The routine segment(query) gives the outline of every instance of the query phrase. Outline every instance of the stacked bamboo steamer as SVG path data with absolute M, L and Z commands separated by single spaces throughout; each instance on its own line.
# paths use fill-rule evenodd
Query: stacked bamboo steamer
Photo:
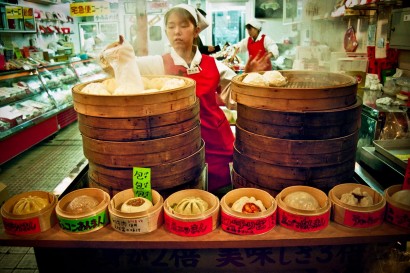
M 204 143 L 201 137 L 199 114 L 199 102 L 196 98 L 195 87 L 195 82 L 188 78 L 173 76 L 160 76 L 160 77 L 176 78 L 185 80 L 185 86 L 161 91 L 140 93 L 133 95 L 97 95 L 81 93 L 81 90 L 89 83 L 85 83 L 74 86 L 72 91 L 74 107 L 78 114 L 79 128 L 82 135 L 84 156 L 89 160 L 88 178 L 90 186 L 106 190 L 112 198 L 115 194 L 132 187 L 133 167 L 151 168 L 151 186 L 161 194 L 166 196 L 177 190 L 187 188 L 203 188 L 204 181 L 203 172 L 205 161 Z M 144 76 L 149 79 L 158 78 L 159 76 Z
M 301 185 L 311 186 L 327 192 L 336 185 L 353 178 L 358 132 L 360 126 L 361 102 L 357 96 L 357 82 L 352 76 L 327 72 L 303 71 L 295 71 L 280 71 L 283 76 L 287 78 L 287 84 L 282 87 L 261 86 L 241 82 L 248 74 L 237 75 L 232 81 L 232 97 L 237 103 L 236 139 L 234 144 L 233 177 L 233 185 L 238 188 L 245 187 L 253 187 L 263 189 L 275 196 L 286 187 Z

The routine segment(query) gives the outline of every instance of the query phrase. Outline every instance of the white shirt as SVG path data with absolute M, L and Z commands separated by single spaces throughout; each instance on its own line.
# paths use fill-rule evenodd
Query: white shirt
M 148 56 L 136 57 L 137 64 L 140 71 L 141 75 L 165 75 L 165 69 L 163 60 L 161 55 L 152 55 Z M 220 77 L 221 94 L 229 94 L 229 104 L 232 104 L 231 108 L 234 107 L 235 102 L 230 98 L 231 89 L 230 85 L 232 78 L 236 76 L 236 73 L 223 63 L 219 61 L 215 60 L 218 71 L 219 71 Z M 172 47 L 170 50 L 170 55 L 173 60 L 175 65 L 180 65 L 186 68 L 194 68 L 200 64 L 202 59 L 202 55 L 198 49 L 196 45 L 195 54 L 193 60 L 189 66 L 184 59 L 178 55 L 176 51 Z M 227 105 L 228 109 L 230 107 Z
M 269 37 L 265 34 L 264 43 L 264 47 L 266 51 L 272 53 L 274 58 L 276 59 L 279 55 L 278 47 L 274 41 Z M 244 39 L 237 43 L 238 44 L 232 45 L 236 48 L 239 48 L 239 52 L 247 52 L 248 50 L 248 48 L 247 48 L 249 36 L 248 37 Z M 262 33 L 259 33 L 259 34 L 255 41 L 258 41 L 262 39 Z

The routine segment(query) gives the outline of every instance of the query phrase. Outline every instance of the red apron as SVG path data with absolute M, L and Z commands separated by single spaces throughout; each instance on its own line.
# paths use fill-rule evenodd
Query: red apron
M 233 150 L 234 136 L 231 130 L 230 125 L 226 118 L 224 113 L 217 103 L 215 93 L 219 85 L 220 78 L 218 70 L 216 66 L 215 59 L 209 56 L 203 55 L 201 60 L 199 73 L 188 75 L 185 67 L 179 65 L 175 65 L 170 54 L 163 55 L 165 71 L 166 74 L 188 77 L 196 81 L 196 95 L 200 101 L 201 136 L 205 143 L 205 159 L 208 164 L 208 191 L 213 191 L 217 189 L 231 184 L 229 168 L 229 164 L 233 159 Z
M 257 41 L 254 41 L 253 38 L 249 37 L 248 40 L 247 49 L 248 47 L 249 56 L 253 56 L 254 57 L 260 52 L 263 54 L 267 52 L 264 46 L 264 42 L 265 36 L 266 35 L 262 34 L 261 39 Z M 269 67 L 267 71 L 270 70 L 272 70 L 272 65 L 269 59 L 268 62 Z

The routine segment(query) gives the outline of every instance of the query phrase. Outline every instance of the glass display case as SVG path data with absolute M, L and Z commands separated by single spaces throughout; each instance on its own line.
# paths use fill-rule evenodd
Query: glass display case
M 59 110 L 60 111 L 68 108 L 73 106 L 71 91 L 72 87 L 80 82 L 80 81 L 72 67 L 67 64 L 62 65 L 48 66 L 39 70 L 39 75 L 41 80 L 43 84 L 46 88 L 48 93 L 52 96 L 56 103 Z
M 0 139 L 32 125 L 38 119 L 44 119 L 56 113 L 56 105 L 53 99 L 49 95 L 36 74 L 36 70 L 29 72 L 24 72 L 17 74 L 0 75 Z
M 79 79 L 82 83 L 94 81 L 104 79 L 109 77 L 109 75 L 104 71 L 100 65 L 93 60 L 84 60 L 86 61 L 76 62 L 72 63 L 72 67 L 73 67 Z
M 106 78 L 107 76 L 98 64 L 92 60 L 69 63 L 68 62 L 50 65 L 45 67 L 24 71 L 19 70 L 14 72 L 0 73 L 0 164 L 3 164 L 26 150 L 56 133 L 61 129 L 77 120 L 77 114 L 73 107 L 72 96 L 72 87 L 77 84 L 84 82 Z

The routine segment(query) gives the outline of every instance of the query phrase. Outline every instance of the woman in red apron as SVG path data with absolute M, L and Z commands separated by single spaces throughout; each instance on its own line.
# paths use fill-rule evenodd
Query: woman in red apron
M 229 164 L 233 159 L 233 152 L 234 136 L 224 113 L 216 101 L 216 91 L 220 89 L 229 94 L 231 79 L 237 74 L 225 65 L 206 55 L 202 55 L 198 49 L 195 39 L 199 36 L 199 32 L 208 26 L 205 18 L 192 6 L 185 4 L 179 4 L 168 11 L 165 15 L 166 34 L 171 46 L 169 54 L 161 55 L 137 57 L 136 61 L 141 75 L 175 75 L 188 77 L 196 81 L 196 94 L 200 102 L 201 136 L 205 143 L 205 159 L 208 165 L 208 191 L 214 192 L 231 184 Z M 262 58 L 247 63 L 247 72 L 260 71 Z M 119 43 L 115 43 L 110 47 L 115 47 L 122 44 L 121 38 Z M 122 53 L 124 58 L 128 51 Z
M 248 51 L 249 57 L 254 57 L 260 54 L 268 54 L 269 58 L 276 58 L 275 59 L 279 56 L 278 48 L 275 42 L 270 38 L 264 34 L 261 34 L 261 24 L 258 20 L 253 20 L 246 23 L 246 28 L 248 32 L 249 37 L 244 39 L 237 44 L 233 45 L 236 49 L 236 53 L 239 52 L 244 52 Z M 270 60 L 267 60 L 267 67 L 266 71 L 268 70 L 272 70 L 272 66 Z

